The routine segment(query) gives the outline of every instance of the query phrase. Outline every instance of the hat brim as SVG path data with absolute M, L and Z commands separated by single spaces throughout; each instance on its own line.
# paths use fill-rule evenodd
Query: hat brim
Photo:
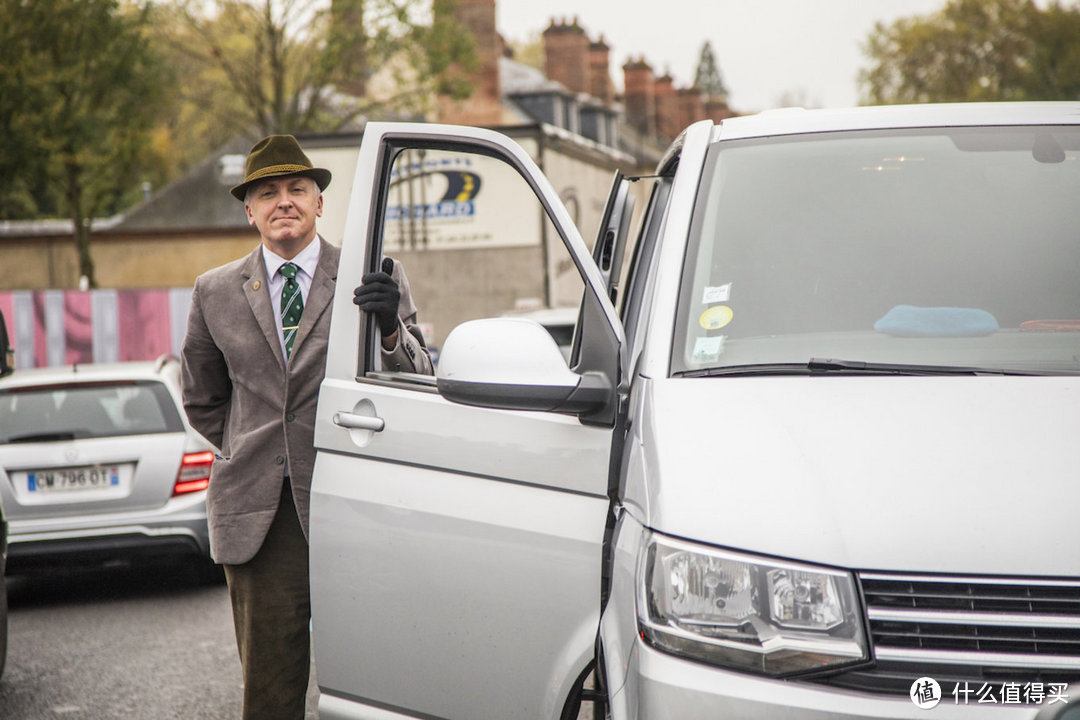
M 296 169 L 294 165 L 276 168 L 267 168 L 250 176 L 242 183 L 237 185 L 230 189 L 230 193 L 238 200 L 245 201 L 248 187 L 253 184 L 270 178 L 292 176 L 306 176 L 314 180 L 321 191 L 325 190 L 332 178 L 331 172 L 323 168 L 306 168 Z

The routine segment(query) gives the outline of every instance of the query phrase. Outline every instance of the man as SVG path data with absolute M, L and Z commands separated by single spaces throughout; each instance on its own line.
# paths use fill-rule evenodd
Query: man
M 244 718 L 303 718 L 310 662 L 307 534 L 316 402 L 324 371 L 339 251 L 316 234 L 316 219 L 323 214 L 323 191 L 332 179 L 329 170 L 314 167 L 292 135 L 273 135 L 256 143 L 246 159 L 245 180 L 230 191 L 243 202 L 249 223 L 259 231 L 261 242 L 248 256 L 205 273 L 196 280 L 181 361 L 184 406 L 192 425 L 221 451 L 212 468 L 207 500 L 212 555 L 225 568 L 244 680 Z M 382 272 L 366 274 L 354 301 L 376 321 L 382 333 L 384 366 L 430 374 L 431 361 L 412 323 L 415 313 L 401 269 L 388 259 Z M 403 308 L 409 324 L 398 317 Z

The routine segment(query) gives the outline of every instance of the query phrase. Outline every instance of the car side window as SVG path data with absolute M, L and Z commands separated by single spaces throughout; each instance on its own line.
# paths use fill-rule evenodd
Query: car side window
M 383 181 L 375 238 L 381 240 L 381 256 L 393 258 L 403 268 L 416 312 L 416 330 L 422 334 L 437 367 L 439 349 L 452 329 L 468 320 L 501 316 L 516 316 L 532 320 L 545 327 L 567 358 L 585 283 L 560 234 L 532 186 L 515 167 L 496 157 L 467 151 L 413 147 L 396 150 Z M 423 378 L 379 370 L 377 353 L 372 353 L 375 362 L 366 374 L 386 380 L 400 380 L 423 384 Z

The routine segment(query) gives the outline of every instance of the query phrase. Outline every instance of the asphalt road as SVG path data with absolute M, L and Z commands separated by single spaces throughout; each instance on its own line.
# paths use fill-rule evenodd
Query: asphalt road
M 240 717 L 242 685 L 225 583 L 206 584 L 186 567 L 117 569 L 52 574 L 48 576 L 8 578 L 9 618 L 8 664 L 0 681 L 0 717 L 4 720 L 141 720 L 233 720 Z M 317 718 L 314 708 L 315 692 L 310 693 L 308 718 Z

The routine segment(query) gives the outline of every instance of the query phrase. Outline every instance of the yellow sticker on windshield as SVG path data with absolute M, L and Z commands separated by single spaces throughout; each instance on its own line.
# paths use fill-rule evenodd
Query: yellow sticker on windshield
M 699 318 L 699 323 L 701 327 L 707 330 L 713 330 L 722 328 L 731 322 L 733 318 L 733 310 L 729 307 L 725 305 L 718 305 L 706 309 Z

